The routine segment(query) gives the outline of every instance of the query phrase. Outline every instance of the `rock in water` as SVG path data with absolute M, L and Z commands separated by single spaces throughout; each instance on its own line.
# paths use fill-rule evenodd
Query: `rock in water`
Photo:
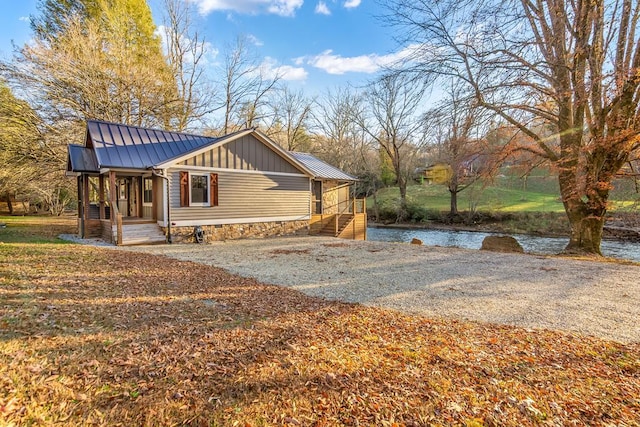
M 524 251 L 522 247 L 517 240 L 513 237 L 504 235 L 505 236 L 486 236 L 482 243 L 481 250 L 486 250 L 500 252 L 508 252 L 523 253 Z
M 416 245 L 422 245 L 423 243 L 420 239 L 414 238 L 413 237 L 410 243 Z

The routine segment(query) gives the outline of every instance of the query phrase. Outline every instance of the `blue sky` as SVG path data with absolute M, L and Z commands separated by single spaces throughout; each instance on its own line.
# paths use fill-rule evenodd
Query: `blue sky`
M 210 44 L 209 50 L 211 67 L 215 67 L 216 55 L 227 45 L 232 44 L 238 35 L 244 35 L 251 41 L 257 55 L 264 60 L 265 67 L 279 72 L 291 87 L 302 88 L 310 94 L 318 94 L 329 88 L 349 83 L 357 85 L 374 76 L 381 65 L 388 64 L 403 52 L 393 41 L 391 29 L 385 26 L 377 16 L 383 12 L 374 0 L 187 0 L 196 10 L 196 25 Z M 0 0 L 0 55 L 7 59 L 11 53 L 11 40 L 20 46 L 29 40 L 30 34 L 28 16 L 37 13 L 35 0 Z M 157 25 L 162 23 L 162 0 L 149 0 Z

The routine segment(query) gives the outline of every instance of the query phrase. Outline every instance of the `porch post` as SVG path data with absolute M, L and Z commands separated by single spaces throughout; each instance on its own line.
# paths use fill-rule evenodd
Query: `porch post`
M 154 175 L 153 174 L 151 179 L 152 185 L 152 212 L 152 220 L 156 222 L 158 217 L 157 212 L 158 203 L 157 205 L 158 197 L 161 192 L 157 188 L 161 180 Z M 143 193 L 144 191 L 144 182 L 143 184 Z
M 83 174 L 82 187 L 82 204 L 83 216 L 85 220 L 83 226 L 82 237 L 84 238 L 86 234 L 87 222 L 85 221 L 89 219 L 90 204 L 89 206 L 89 177 L 87 174 Z
M 106 215 L 105 214 L 105 194 L 104 175 L 100 174 L 99 177 L 99 204 L 100 218 L 101 220 L 105 219 Z
M 109 185 L 110 217 L 112 227 L 116 221 L 116 214 L 118 211 L 117 207 L 116 180 L 115 171 L 109 171 Z
M 83 174 L 77 175 L 77 188 L 78 210 L 78 234 L 80 238 L 84 238 L 84 220 L 85 222 L 84 213 L 84 205 L 82 195 L 82 184 L 83 180 L 82 178 Z

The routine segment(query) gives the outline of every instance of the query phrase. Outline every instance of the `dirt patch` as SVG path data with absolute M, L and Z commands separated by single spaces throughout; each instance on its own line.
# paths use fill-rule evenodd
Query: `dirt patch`
M 332 248 L 344 248 L 350 246 L 346 243 L 326 243 L 322 245 L 325 247 Z
M 278 249 L 271 251 L 272 254 L 277 255 L 289 255 L 296 254 L 300 255 L 305 254 L 309 254 L 310 250 L 309 249 L 299 250 Z

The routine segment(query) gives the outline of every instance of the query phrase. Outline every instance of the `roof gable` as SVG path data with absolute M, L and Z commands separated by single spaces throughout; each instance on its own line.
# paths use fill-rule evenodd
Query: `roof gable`
M 158 165 L 158 168 L 166 168 L 187 161 L 191 158 L 203 155 L 213 149 L 220 148 L 226 145 L 230 145 L 230 151 L 235 151 L 233 147 L 235 142 L 244 138 L 250 134 L 256 142 L 264 145 L 267 149 L 273 151 L 276 155 L 294 168 L 293 172 L 302 173 L 313 178 L 313 172 L 300 162 L 288 152 L 283 149 L 264 134 L 256 129 L 246 129 L 218 138 L 214 143 L 184 154 L 176 158 L 167 161 Z M 232 166 L 227 165 L 226 168 L 235 169 L 245 169 L 236 165 Z M 262 168 L 255 168 L 253 169 L 249 167 L 248 170 L 266 170 Z M 250 155 L 250 149 L 246 154 Z M 250 159 L 243 159 L 246 161 Z
M 283 156 L 268 145 L 260 141 L 253 132 L 233 139 L 222 144 L 217 144 L 204 151 L 176 163 L 180 165 L 241 170 L 254 171 L 299 174 L 304 173 L 300 168 L 294 165 L 289 158 Z

